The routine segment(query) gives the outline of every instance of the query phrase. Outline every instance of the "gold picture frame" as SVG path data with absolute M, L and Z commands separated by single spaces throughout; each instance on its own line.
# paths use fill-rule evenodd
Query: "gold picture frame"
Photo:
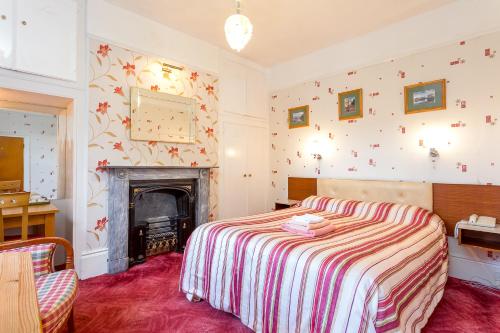
M 410 85 L 404 87 L 404 92 L 405 114 L 412 114 L 424 112 L 441 110 L 446 109 L 446 80 L 443 79 L 418 83 Z
M 358 88 L 360 89 L 356 89 L 344 92 L 338 94 L 338 112 L 339 120 L 348 120 L 355 119 L 363 117 L 363 92 L 362 88 Z
M 291 129 L 303 127 L 308 127 L 309 125 L 309 105 L 305 105 L 301 106 L 288 109 L 288 119 L 289 129 Z

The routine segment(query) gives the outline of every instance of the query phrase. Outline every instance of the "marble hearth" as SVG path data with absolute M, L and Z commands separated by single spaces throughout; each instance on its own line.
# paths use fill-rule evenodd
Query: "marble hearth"
M 129 265 L 128 251 L 129 215 L 129 182 L 132 180 L 158 180 L 181 179 L 195 179 L 196 188 L 195 215 L 195 225 L 198 226 L 208 221 L 209 211 L 209 180 L 210 168 L 170 167 L 141 167 L 119 166 L 107 166 L 109 173 L 109 193 L 108 214 L 109 218 L 108 227 L 109 238 L 108 243 L 109 256 L 108 263 L 108 269 L 109 273 L 114 273 L 126 271 Z

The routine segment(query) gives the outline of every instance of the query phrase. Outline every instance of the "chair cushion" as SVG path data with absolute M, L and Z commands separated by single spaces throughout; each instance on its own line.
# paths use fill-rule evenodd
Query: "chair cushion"
M 43 332 L 57 332 L 61 326 L 64 325 L 70 313 L 77 294 L 77 273 L 73 270 L 65 270 L 40 276 L 36 280 L 36 286 L 39 306 L 42 322 Z
M 46 243 L 48 244 L 43 244 L 27 246 L 8 250 L 2 251 L 0 252 L 30 252 L 32 257 L 34 272 L 36 277 L 50 273 L 52 270 L 51 263 L 51 259 L 56 246 L 56 244 L 52 243 Z

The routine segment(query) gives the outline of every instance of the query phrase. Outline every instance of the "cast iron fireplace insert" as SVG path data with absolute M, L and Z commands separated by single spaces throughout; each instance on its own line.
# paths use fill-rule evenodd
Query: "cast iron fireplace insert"
M 187 240 L 194 229 L 196 192 L 195 179 L 170 179 L 166 180 L 131 180 L 129 186 L 129 262 L 130 266 L 144 262 L 147 256 L 173 251 L 180 252 L 184 250 Z

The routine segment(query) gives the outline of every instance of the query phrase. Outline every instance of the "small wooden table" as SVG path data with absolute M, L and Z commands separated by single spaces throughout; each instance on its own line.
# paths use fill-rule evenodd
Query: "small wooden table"
M 275 210 L 279 210 L 289 208 L 301 202 L 300 200 L 294 200 L 290 199 L 286 202 L 275 202 Z
M 57 207 L 50 203 L 49 204 L 29 206 L 28 211 L 28 225 L 31 226 L 40 225 L 44 225 L 44 237 L 50 237 L 55 236 L 55 214 L 59 211 Z M 3 210 L 4 225 L 4 229 L 21 228 L 21 222 L 22 208 L 8 208 Z
M 500 252 L 500 225 L 498 224 L 493 228 L 474 225 L 468 224 L 464 224 L 459 226 L 458 233 L 458 245 L 466 245 L 475 247 L 490 251 Z
M 0 332 L 23 333 L 42 332 L 42 328 L 38 305 L 31 254 L 27 252 L 19 253 L 0 253 L 0 293 L 2 300 L 0 303 Z

